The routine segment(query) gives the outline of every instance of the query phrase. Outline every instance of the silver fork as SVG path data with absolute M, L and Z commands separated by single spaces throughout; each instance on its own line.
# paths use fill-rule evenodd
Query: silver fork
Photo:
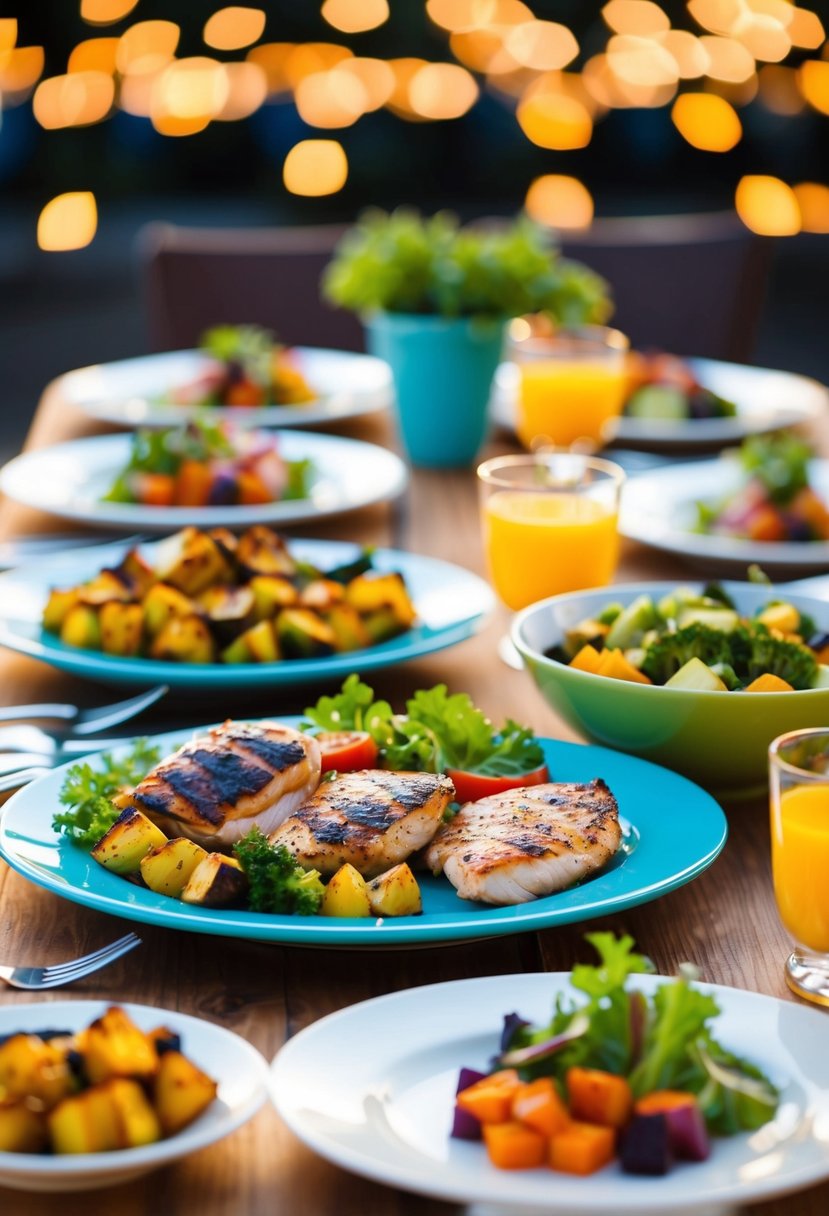
M 161 685 L 123 701 L 86 710 L 70 704 L 53 703 L 18 706 L 0 706 L 0 722 L 46 719 L 60 719 L 67 725 L 49 733 L 58 739 L 71 735 L 76 737 L 90 735 L 123 722 L 137 715 L 163 697 L 170 689 L 165 685 Z
M 130 951 L 142 942 L 134 933 L 130 933 L 97 951 L 64 963 L 46 967 L 14 967 L 0 966 L 0 978 L 13 988 L 28 990 L 43 990 L 69 984 L 101 969 Z

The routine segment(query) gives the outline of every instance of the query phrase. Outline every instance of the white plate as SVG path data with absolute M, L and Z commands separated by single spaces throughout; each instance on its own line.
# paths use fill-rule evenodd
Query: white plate
M 283 406 L 273 405 L 252 408 L 183 406 L 162 401 L 172 388 L 188 385 L 216 363 L 199 350 L 177 351 L 122 360 L 78 369 L 58 378 L 59 391 L 68 402 L 96 419 L 128 427 L 159 427 L 176 425 L 208 409 L 212 417 L 227 417 L 244 426 L 301 427 L 335 422 L 387 408 L 393 397 L 391 373 L 387 363 L 372 356 L 320 348 L 294 347 L 291 354 L 318 397 L 304 404 Z
M 147 1031 L 162 1024 L 181 1036 L 183 1053 L 218 1082 L 218 1098 L 194 1123 L 173 1137 L 151 1145 L 105 1153 L 56 1156 L 0 1152 L 0 1185 L 31 1191 L 66 1192 L 102 1188 L 137 1177 L 216 1142 L 242 1126 L 258 1111 L 267 1096 L 267 1063 L 258 1051 L 237 1035 L 213 1023 L 172 1011 L 141 1005 L 125 1004 L 121 1005 L 140 1028 Z M 0 1008 L 0 1034 L 51 1029 L 81 1030 L 113 1003 L 100 1000 L 53 1001 L 10 1005 Z M 6 1210 L 12 1212 L 13 1204 L 6 1204 Z
M 815 380 L 792 373 L 693 357 L 686 362 L 702 385 L 736 404 L 738 413 L 733 417 L 696 420 L 643 419 L 622 417 L 617 422 L 613 437 L 619 444 L 677 452 L 693 448 L 718 448 L 737 443 L 746 436 L 813 421 L 823 416 L 829 406 L 829 391 Z M 497 371 L 490 406 L 493 420 L 509 429 L 515 429 L 517 369 L 514 363 L 502 363 Z
M 625 484 L 620 515 L 620 530 L 625 536 L 662 550 L 680 555 L 712 572 L 732 573 L 744 578 L 749 565 L 757 563 L 769 574 L 796 574 L 829 569 L 829 542 L 761 542 L 695 532 L 697 501 L 714 502 L 731 493 L 744 483 L 745 475 L 736 459 L 726 455 L 719 459 L 671 465 L 635 476 Z M 829 500 L 829 461 L 813 460 L 809 469 L 810 482 L 823 499 Z
M 157 507 L 100 501 L 129 459 L 132 440 L 128 433 L 87 438 L 29 452 L 13 459 L 0 472 L 0 491 L 21 503 L 70 519 L 129 531 L 168 532 L 192 524 L 203 528 L 225 526 L 241 528 L 258 522 L 280 526 L 334 515 L 398 497 L 409 481 L 405 464 L 393 453 L 379 446 L 341 437 L 293 431 L 279 434 L 279 452 L 288 461 L 307 459 L 312 462 L 309 498 L 248 506 L 236 505 L 208 507 Z
M 421 987 L 367 1001 L 319 1020 L 294 1038 L 278 1053 L 271 1070 L 271 1095 L 281 1116 L 300 1139 L 327 1160 L 378 1182 L 449 1201 L 493 1205 L 512 1216 L 522 1213 L 603 1216 L 614 1214 L 697 1212 L 719 1205 L 745 1203 L 802 1188 L 829 1176 L 829 1024 L 824 1013 L 787 1002 L 715 985 L 698 985 L 715 996 L 723 1013 L 714 1024 L 718 1041 L 761 1066 L 783 1091 L 776 1119 L 758 1132 L 717 1140 L 709 1162 L 678 1166 L 663 1179 L 625 1176 L 615 1164 L 586 1179 L 545 1170 L 500 1171 L 489 1164 L 482 1144 L 449 1139 L 459 1067 L 487 1069 L 498 1044 L 503 1016 L 511 1010 L 540 1023 L 549 1020 L 557 992 L 570 992 L 568 975 L 536 973 L 473 979 Z M 635 976 L 629 984 L 652 992 L 660 977 Z

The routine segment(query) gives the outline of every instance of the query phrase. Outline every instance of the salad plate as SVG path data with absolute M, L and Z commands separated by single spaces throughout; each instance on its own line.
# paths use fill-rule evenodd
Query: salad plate
M 13 459 L 0 472 L 0 490 L 12 499 L 65 518 L 116 529 L 165 532 L 191 524 L 202 527 L 242 527 L 255 523 L 283 525 L 316 520 L 398 497 L 405 489 L 409 477 L 404 463 L 395 454 L 379 446 L 337 436 L 298 432 L 280 434 L 279 451 L 285 462 L 310 461 L 307 497 L 253 505 L 193 506 L 149 506 L 138 503 L 101 501 L 129 461 L 133 446 L 129 434 L 90 437 L 28 452 Z
M 712 1025 L 722 1046 L 756 1062 L 782 1092 L 776 1117 L 757 1131 L 716 1139 L 707 1162 L 679 1165 L 662 1178 L 625 1175 L 615 1163 L 586 1178 L 544 1170 L 498 1170 L 489 1164 L 482 1144 L 449 1138 L 459 1068 L 490 1068 L 505 1014 L 514 1009 L 535 1023 L 548 1023 L 557 995 L 571 992 L 567 973 L 534 973 L 476 978 L 414 988 L 364 1002 L 318 1020 L 282 1047 L 271 1068 L 271 1094 L 280 1116 L 307 1146 L 338 1166 L 381 1183 L 452 1202 L 484 1204 L 490 1213 L 598 1216 L 714 1212 L 803 1188 L 829 1176 L 829 1065 L 826 1058 L 827 1023 L 821 1012 L 788 1002 L 712 984 L 693 985 L 716 999 L 721 1012 Z M 665 977 L 632 976 L 628 986 L 650 994 Z
M 163 1024 L 179 1035 L 188 1058 L 219 1083 L 217 1098 L 195 1122 L 177 1134 L 148 1145 L 109 1152 L 64 1155 L 0 1152 L 0 1185 L 22 1190 L 60 1193 L 101 1188 L 121 1183 L 173 1162 L 214 1143 L 238 1129 L 256 1113 L 267 1099 L 267 1063 L 260 1053 L 238 1035 L 214 1023 L 175 1011 L 124 1003 L 121 1007 L 141 1030 L 148 1031 Z M 104 1013 L 108 1003 L 101 1000 L 52 1000 L 21 1004 L 9 1004 L 0 1009 L 0 1037 L 22 1031 L 37 1032 L 49 1028 L 78 1032 Z
M 737 411 L 735 416 L 680 420 L 622 416 L 615 425 L 612 438 L 617 442 L 635 448 L 641 447 L 678 454 L 685 450 L 717 449 L 734 444 L 750 434 L 762 433 L 813 421 L 823 416 L 829 404 L 829 392 L 819 382 L 797 374 L 700 358 L 685 360 L 693 374 L 705 388 L 734 403 Z M 509 429 L 514 429 L 518 374 L 516 364 L 502 363 L 496 374 L 490 408 L 493 421 Z
M 78 369 L 59 377 L 56 383 L 65 400 L 91 417 L 127 428 L 176 426 L 203 412 L 205 408 L 166 401 L 171 389 L 196 381 L 214 362 L 202 350 L 184 350 L 138 357 Z M 391 373 L 387 364 L 372 356 L 324 348 L 296 347 L 291 353 L 301 371 L 318 396 L 301 404 L 246 407 L 209 407 L 210 417 L 230 419 L 238 425 L 292 427 L 319 426 L 348 419 L 387 408 L 393 397 Z
M 55 770 L 17 792 L 6 805 L 0 827 L 0 853 L 11 866 L 32 881 L 72 901 L 136 921 L 202 933 L 265 942 L 306 946 L 379 948 L 440 944 L 536 930 L 616 912 L 654 899 L 692 880 L 714 862 L 725 843 L 728 828 L 722 810 L 710 796 L 685 778 L 650 763 L 602 748 L 540 739 L 552 780 L 585 782 L 602 776 L 617 798 L 623 834 L 622 847 L 604 869 L 580 885 L 520 906 L 494 907 L 460 900 L 448 880 L 424 874 L 420 877 L 424 912 L 417 916 L 386 917 L 381 920 L 270 914 L 189 905 L 132 884 L 96 863 L 86 852 L 57 833 L 52 824 L 68 765 Z M 164 755 L 193 736 L 179 731 L 153 739 Z M 94 766 L 103 763 L 93 755 L 88 762 Z M 665 816 L 664 806 L 672 806 L 672 816 Z M 131 749 L 115 749 L 115 758 Z
M 745 577 L 748 566 L 758 563 L 768 575 L 807 574 L 829 569 L 829 541 L 757 541 L 695 531 L 698 516 L 696 504 L 725 498 L 744 484 L 745 476 L 736 460 L 721 458 L 673 465 L 635 475 L 627 482 L 623 493 L 619 525 L 623 535 L 658 549 L 675 554 L 705 568 L 707 572 L 727 573 Z M 809 481 L 819 497 L 829 502 L 829 461 L 816 459 L 809 462 Z
M 413 627 L 392 639 L 359 651 L 345 651 L 318 658 L 294 659 L 273 663 L 180 663 L 140 657 L 123 657 L 70 646 L 42 628 L 42 611 L 52 588 L 76 585 L 95 576 L 102 568 L 119 563 L 124 554 L 125 544 L 116 542 L 59 553 L 0 575 L 0 644 L 75 674 L 117 685 L 150 686 L 161 682 L 177 688 L 235 689 L 287 686 L 345 676 L 356 667 L 368 671 L 417 658 L 454 645 L 476 634 L 484 625 L 495 603 L 492 591 L 482 579 L 462 567 L 437 559 L 384 548 L 373 551 L 372 564 L 376 571 L 402 573 L 418 614 Z M 325 570 L 355 560 L 363 551 L 351 543 L 316 540 L 291 541 L 291 554 Z M 141 552 L 152 565 L 156 542 L 140 546 Z

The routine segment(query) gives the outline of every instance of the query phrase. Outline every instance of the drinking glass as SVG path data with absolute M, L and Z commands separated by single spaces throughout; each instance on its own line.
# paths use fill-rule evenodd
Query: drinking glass
M 769 748 L 772 858 L 774 891 L 780 919 L 795 941 L 795 948 L 784 964 L 786 983 L 797 995 L 819 1004 L 829 1006 L 829 727 L 789 732 L 775 739 Z
M 511 323 L 509 334 L 509 356 L 518 366 L 517 433 L 525 447 L 532 448 L 542 443 L 564 448 L 575 446 L 594 450 L 607 442 L 614 421 L 621 413 L 627 393 L 627 356 L 629 345 L 627 337 L 618 330 L 600 326 L 544 332 L 529 318 L 519 318 Z
M 491 580 L 501 600 L 511 609 L 519 609 L 548 596 L 578 589 L 607 585 L 612 580 L 619 556 L 618 504 L 625 473 L 616 463 L 572 452 L 544 451 L 532 454 L 498 457 L 479 465 L 478 472 L 484 545 Z

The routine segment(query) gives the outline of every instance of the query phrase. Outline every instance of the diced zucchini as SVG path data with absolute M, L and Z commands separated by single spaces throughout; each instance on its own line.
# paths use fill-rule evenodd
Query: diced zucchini
M 420 889 L 416 879 L 408 864 L 404 862 L 377 876 L 367 884 L 367 889 L 371 913 L 376 916 L 399 916 L 416 915 L 422 913 L 422 901 Z
M 80 603 L 68 611 L 62 623 L 60 630 L 60 640 L 66 645 L 78 648 L 98 650 L 101 648 L 101 630 L 97 610 L 91 607 Z
M 181 899 L 187 903 L 208 907 L 224 907 L 240 901 L 247 891 L 247 879 L 239 862 L 235 859 L 219 853 L 209 853 L 194 869 L 181 895 Z
M 209 628 L 203 619 L 196 615 L 171 617 L 150 647 L 150 656 L 156 659 L 176 662 L 193 663 L 209 663 L 215 660 L 215 643 Z
M 694 588 L 686 586 L 679 586 L 659 601 L 657 605 L 658 615 L 665 620 L 675 620 L 682 609 L 691 606 L 701 606 L 701 602 L 704 598 Z
M 176 838 L 168 841 L 145 855 L 140 862 L 140 870 L 141 876 L 147 887 L 156 893 L 179 898 L 191 875 L 198 864 L 207 857 L 207 851 L 195 842 L 186 838 Z
M 333 630 L 329 624 L 309 609 L 295 608 L 282 611 L 276 621 L 276 634 L 280 649 L 285 658 L 309 658 L 325 656 L 334 652 L 336 640 Z
M 191 1061 L 177 1051 L 167 1051 L 161 1056 L 154 1084 L 155 1105 L 164 1135 L 169 1136 L 176 1134 L 195 1120 L 216 1098 L 217 1084 Z
M 382 608 L 362 618 L 364 627 L 368 636 L 369 644 L 374 645 L 378 644 L 400 635 L 407 628 L 402 626 L 395 612 L 389 608 Z
M 134 656 L 140 652 L 142 639 L 144 615 L 142 605 L 135 603 L 123 603 L 112 601 L 102 605 L 99 616 L 102 649 L 106 653 L 121 656 Z
M 221 662 L 229 664 L 236 664 L 249 663 L 253 661 L 253 656 L 247 642 L 244 633 L 228 645 L 220 654 Z
M 165 834 L 141 812 L 129 806 L 91 850 L 92 857 L 102 865 L 118 874 L 131 874 L 139 871 L 141 860 L 150 850 L 161 847 L 167 840 Z
M 255 620 L 272 619 L 282 608 L 291 607 L 299 602 L 299 591 L 288 578 L 274 575 L 255 575 L 248 585 L 254 597 L 253 615 Z
M 650 596 L 641 594 L 625 608 L 614 621 L 605 637 L 605 644 L 608 649 L 625 649 L 638 645 L 644 633 L 657 623 L 655 606 Z
M 690 660 L 666 682 L 665 687 L 670 687 L 698 691 L 727 691 L 726 684 L 707 666 L 699 658 L 695 657 Z
M 739 616 L 737 612 L 726 607 L 711 608 L 699 607 L 689 607 L 680 610 L 677 622 L 680 629 L 692 624 L 699 624 L 708 628 L 728 633 L 734 631 L 739 625 Z

